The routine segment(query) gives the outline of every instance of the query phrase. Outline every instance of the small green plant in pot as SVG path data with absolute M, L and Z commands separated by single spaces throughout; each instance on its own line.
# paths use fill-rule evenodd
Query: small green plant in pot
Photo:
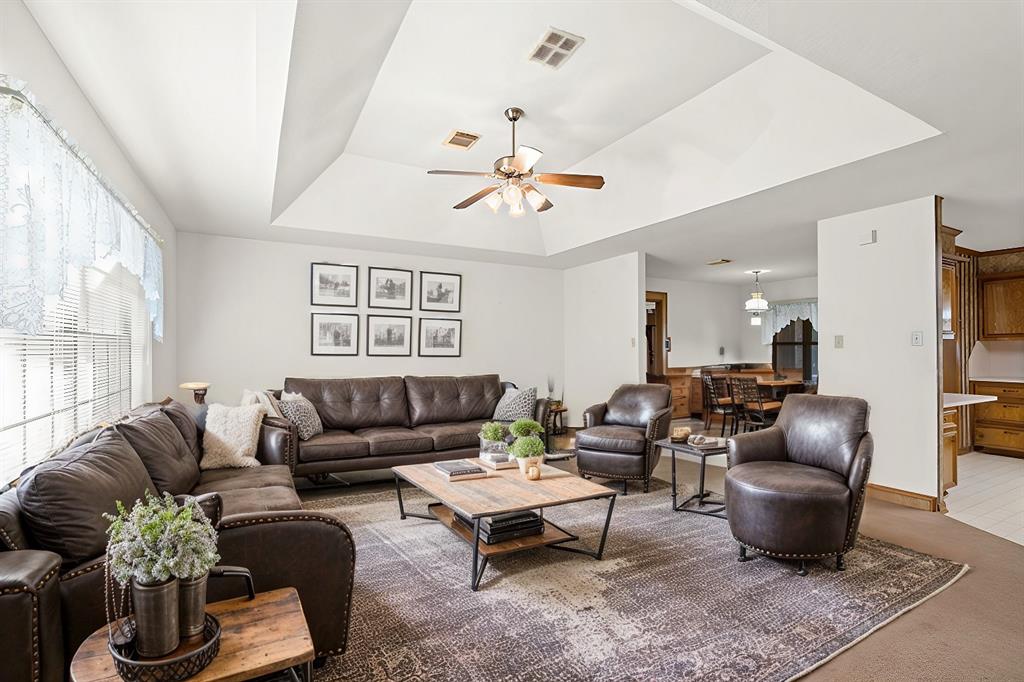
M 490 453 L 505 454 L 508 452 L 506 439 L 509 434 L 508 430 L 504 424 L 497 422 L 488 422 L 483 425 L 479 434 L 480 440 L 480 453 Z
M 522 474 L 525 476 L 530 467 L 538 467 L 542 461 L 545 453 L 545 447 L 543 442 L 539 436 L 533 434 L 519 437 L 514 441 L 510 448 L 510 452 L 516 459 Z
M 535 436 L 539 437 L 544 431 L 544 427 L 539 423 L 532 419 L 520 419 L 513 422 L 508 428 L 509 433 L 517 439 L 531 436 Z
M 209 571 L 219 560 L 214 528 L 194 498 L 181 507 L 167 492 L 161 498 L 147 492 L 145 501 L 137 500 L 130 511 L 118 500 L 116 515 L 103 514 L 112 523 L 108 529 L 107 563 L 111 576 L 122 587 L 131 589 L 135 615 L 136 647 L 141 655 L 149 657 L 165 655 L 177 647 L 182 633 L 192 635 L 196 619 L 202 624 L 206 582 Z M 199 604 L 198 615 L 193 608 L 181 609 L 178 602 L 183 596 L 187 605 Z

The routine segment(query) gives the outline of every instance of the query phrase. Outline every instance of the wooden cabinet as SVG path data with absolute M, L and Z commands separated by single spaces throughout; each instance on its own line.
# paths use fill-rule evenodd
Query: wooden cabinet
M 986 275 L 979 278 L 982 330 L 982 338 L 988 339 L 997 338 L 1024 338 L 1024 271 Z
M 957 485 L 957 470 L 958 412 L 956 408 L 945 408 L 943 412 L 942 447 L 942 458 L 941 462 L 942 472 L 942 486 L 943 492 Z
M 689 411 L 691 415 L 703 416 L 703 383 L 701 377 L 691 377 Z
M 1011 382 L 973 382 L 973 393 L 997 396 L 997 402 L 984 403 L 975 406 L 974 448 L 996 453 L 1020 457 L 1024 457 L 1024 384 Z
M 690 416 L 689 406 L 690 404 L 690 375 L 689 370 L 670 368 L 666 376 L 666 378 L 672 390 L 672 416 L 674 419 L 679 418 L 686 418 Z

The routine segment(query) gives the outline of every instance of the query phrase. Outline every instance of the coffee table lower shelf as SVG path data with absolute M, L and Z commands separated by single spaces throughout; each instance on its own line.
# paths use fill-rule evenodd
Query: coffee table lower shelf
M 523 537 L 492 544 L 487 544 L 482 540 L 478 541 L 478 552 L 485 557 L 504 555 L 537 547 L 572 541 L 577 538 L 549 521 L 545 521 L 545 528 L 543 533 L 536 535 Z M 471 546 L 473 542 L 473 530 L 466 527 L 456 520 L 454 512 L 449 508 L 440 503 L 433 503 L 427 507 L 441 523 Z

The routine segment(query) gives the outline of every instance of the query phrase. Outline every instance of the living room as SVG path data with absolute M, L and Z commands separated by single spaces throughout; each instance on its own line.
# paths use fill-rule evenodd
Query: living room
M 438 0 L 107 1 L 7 0 L 0 7 L 0 610 L 3 680 L 206 679 L 719 679 L 1023 678 L 1024 546 L 1024 319 L 1024 1 L 849 3 L 724 0 L 461 2 Z M 153 519 L 175 519 L 175 549 L 135 556 Z

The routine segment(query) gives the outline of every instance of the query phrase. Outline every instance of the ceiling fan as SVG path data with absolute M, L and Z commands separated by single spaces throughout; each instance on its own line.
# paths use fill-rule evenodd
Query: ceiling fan
M 428 170 L 427 174 L 488 177 L 498 181 L 455 205 L 453 209 L 464 209 L 481 200 L 496 214 L 503 203 L 509 205 L 509 215 L 516 217 L 524 214 L 523 198 L 537 211 L 542 212 L 554 207 L 551 201 L 528 180 L 540 183 L 600 190 L 604 184 L 603 176 L 559 173 L 533 173 L 534 167 L 543 154 L 539 149 L 523 145 L 516 147 L 516 122 L 524 116 L 525 111 L 515 106 L 505 110 L 504 115 L 512 123 L 512 145 L 513 155 L 501 157 L 494 162 L 494 170 L 490 172 L 482 171 Z

